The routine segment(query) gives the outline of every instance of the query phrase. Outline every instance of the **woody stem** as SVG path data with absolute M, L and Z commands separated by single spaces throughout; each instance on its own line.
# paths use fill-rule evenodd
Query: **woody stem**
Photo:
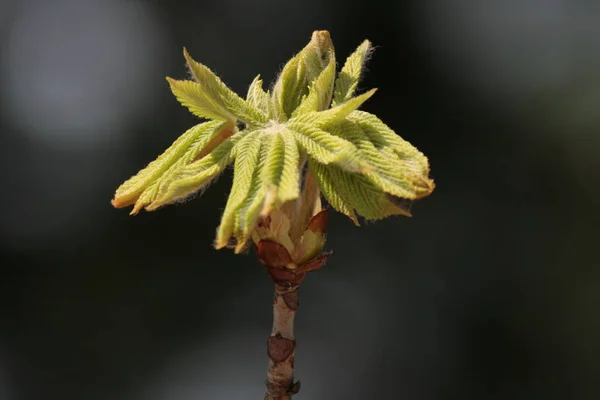
M 294 335 L 294 321 L 295 315 L 298 305 L 298 291 L 299 285 L 287 284 L 285 286 L 275 283 L 275 294 L 273 304 L 273 309 L 274 315 L 272 332 L 268 342 L 268 352 L 269 362 L 266 385 L 267 391 L 264 400 L 288 400 L 292 399 L 292 395 L 297 393 L 300 387 L 299 382 L 294 383 L 294 375 L 293 377 L 295 349 L 296 345 Z

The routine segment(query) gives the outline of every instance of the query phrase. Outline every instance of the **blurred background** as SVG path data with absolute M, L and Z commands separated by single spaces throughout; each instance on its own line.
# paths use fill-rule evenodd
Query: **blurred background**
M 437 188 L 432 196 L 414 205 L 413 218 L 394 218 L 357 228 L 341 214 L 331 217 L 328 248 L 335 251 L 326 268 L 305 280 L 297 322 L 297 377 L 304 384 L 297 399 L 462 399 L 589 399 L 600 398 L 600 269 L 598 264 L 600 157 L 600 2 L 589 0 L 340 1 L 296 1 L 0 0 L 0 400 L 177 400 L 262 399 L 267 361 L 265 344 L 271 328 L 272 283 L 252 254 L 242 257 L 210 247 L 231 184 L 230 170 L 199 199 L 135 217 L 108 204 L 117 186 L 157 156 L 197 120 L 171 95 L 165 77 L 186 78 L 182 47 L 218 74 L 241 95 L 257 73 L 270 82 L 287 60 L 307 43 L 314 29 L 330 30 L 341 63 L 365 37 L 378 46 L 360 89 L 381 88 L 363 108 L 376 114 L 429 157 Z

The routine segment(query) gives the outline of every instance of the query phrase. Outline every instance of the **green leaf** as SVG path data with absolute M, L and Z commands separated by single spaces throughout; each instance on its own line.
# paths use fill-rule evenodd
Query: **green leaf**
M 235 252 L 238 253 L 244 249 L 247 242 L 251 237 L 252 232 L 258 221 L 259 217 L 267 196 L 267 189 L 263 181 L 263 172 L 267 159 L 269 149 L 265 142 L 269 135 L 264 135 L 259 142 L 261 145 L 258 163 L 253 172 L 250 186 L 246 197 L 243 203 L 239 206 L 235 216 L 234 227 L 234 232 L 237 242 Z
M 358 149 L 361 159 L 365 160 L 371 168 L 371 171 L 365 172 L 365 176 L 376 186 L 385 192 L 401 198 L 412 199 L 417 198 L 417 191 L 416 187 L 419 181 L 415 181 L 416 176 L 407 168 L 407 164 L 393 153 L 381 151 L 372 143 L 370 138 L 363 130 L 362 126 L 358 123 L 346 120 L 331 130 L 332 134 L 346 139 L 353 143 Z
M 272 98 L 276 113 L 275 115 L 279 121 L 286 121 L 300 104 L 302 100 L 308 93 L 308 87 L 321 73 L 329 63 L 329 58 L 333 53 L 333 46 L 328 31 L 315 31 L 311 40 L 306 47 L 295 56 L 285 65 L 276 82 L 273 89 Z
M 279 132 L 269 133 L 265 140 L 266 150 L 264 164 L 261 173 L 261 177 L 262 183 L 265 188 L 267 195 L 261 211 L 261 216 L 266 217 L 275 205 L 279 203 L 278 198 L 278 187 L 284 164 L 284 140 Z
M 223 103 L 209 96 L 209 95 L 200 84 L 192 81 L 183 81 L 177 80 L 167 77 L 169 83 L 172 91 L 180 103 L 186 107 L 195 115 L 201 118 L 211 119 L 219 121 L 228 121 L 234 124 L 237 119 L 235 115 L 229 111 Z
M 400 137 L 377 117 L 372 114 L 361 111 L 356 111 L 349 115 L 348 119 L 360 127 L 369 139 L 372 144 L 382 153 L 386 154 L 390 158 L 397 157 L 399 166 L 413 183 L 416 196 L 415 198 L 420 198 L 431 194 L 435 186 L 433 181 L 429 177 L 429 163 L 427 157 L 411 144 Z
M 365 40 L 356 50 L 353 54 L 348 57 L 335 83 L 334 100 L 334 105 L 340 104 L 350 99 L 353 95 L 359 81 L 367 58 L 372 49 L 371 44 L 368 40 Z
M 353 208 L 337 191 L 334 185 L 326 166 L 310 159 L 308 161 L 309 169 L 317 182 L 324 197 L 333 208 L 349 217 L 353 221 L 355 225 L 359 226 L 359 223 Z
M 257 125 L 266 122 L 268 118 L 265 113 L 250 104 L 240 97 L 226 86 L 210 69 L 197 61 L 193 60 L 184 47 L 184 56 L 187 62 L 189 68 L 194 78 L 206 95 L 215 104 L 219 105 L 233 115 L 248 124 L 253 125 Z
M 323 164 L 336 164 L 347 170 L 356 171 L 361 171 L 366 169 L 365 165 L 358 157 L 358 153 L 357 149 L 351 142 L 308 124 L 294 123 L 289 123 L 286 127 L 290 130 L 299 146 L 308 156 Z
M 301 103 L 292 114 L 292 117 L 313 111 L 322 111 L 328 109 L 331 102 L 335 77 L 335 67 L 336 69 L 335 55 L 333 51 L 331 51 L 328 65 L 313 82 L 310 86 L 308 95 L 303 99 Z
M 312 163 L 311 165 L 322 188 L 324 188 L 323 193 L 332 206 L 347 215 L 349 215 L 347 208 L 353 209 L 367 220 L 378 220 L 393 215 L 401 215 L 410 216 L 410 213 L 406 207 L 399 202 L 395 202 L 391 196 L 387 194 L 376 186 L 364 175 L 345 171 L 337 166 L 332 165 L 319 167 Z
M 274 207 L 279 206 L 287 201 L 295 199 L 299 196 L 300 177 L 299 162 L 299 153 L 298 146 L 289 132 L 281 131 L 282 132 L 271 133 L 267 139 L 267 143 L 268 149 L 266 155 L 265 163 L 262 173 L 262 180 L 267 192 L 267 196 L 261 214 L 262 216 L 266 216 Z
M 240 132 L 222 142 L 216 149 L 206 156 L 188 165 L 173 171 L 168 180 L 163 181 L 158 189 L 156 199 L 145 208 L 149 211 L 154 210 L 164 205 L 180 201 L 204 188 L 226 168 L 228 164 L 232 162 L 234 158 L 234 154 L 233 149 L 235 144 L 245 136 L 244 132 Z
M 270 98 L 269 93 L 265 92 L 262 87 L 263 82 L 258 74 L 251 84 L 248 90 L 246 101 L 254 107 L 260 110 L 267 115 L 270 115 Z
M 290 123 L 295 122 L 314 125 L 323 128 L 331 127 L 342 121 L 349 115 L 356 110 L 376 92 L 376 88 L 371 90 L 361 95 L 354 97 L 347 101 L 341 104 L 326 110 L 318 112 L 311 112 L 299 115 L 289 121 Z
M 185 164 L 191 162 L 196 155 L 201 151 L 205 144 L 225 130 L 232 131 L 232 125 L 218 121 L 212 121 L 199 124 L 188 130 L 175 141 L 166 151 L 119 187 L 112 202 L 114 206 L 119 208 L 138 203 L 132 212 L 134 214 L 147 203 L 148 194 L 144 197 L 147 199 L 138 200 L 143 193 L 152 185 L 156 183 L 167 171 L 177 165 Z
M 217 232 L 216 248 L 221 248 L 227 245 L 234 230 L 235 216 L 237 211 L 247 197 L 252 184 L 252 178 L 258 165 L 261 145 L 261 137 L 265 133 L 262 131 L 254 131 L 249 133 L 241 140 L 236 145 L 236 158 L 234 166 L 234 174 L 232 186 L 225 209 L 222 216 L 220 225 Z
M 236 248 L 237 252 L 241 251 L 244 247 L 259 219 L 268 215 L 276 207 L 299 196 L 300 175 L 299 166 L 299 152 L 296 144 L 288 132 L 269 131 L 256 138 L 250 139 L 255 143 L 247 146 L 252 148 L 252 160 L 251 165 L 239 166 L 245 169 L 244 176 L 244 184 L 241 192 L 233 194 L 236 200 L 235 207 L 227 208 L 234 214 L 233 229 L 230 214 L 227 215 L 228 220 L 224 230 L 224 236 L 219 235 L 218 245 L 225 243 L 225 237 L 233 231 L 238 243 Z
M 279 133 L 283 140 L 283 165 L 281 171 L 281 175 L 278 184 L 278 200 L 282 203 L 298 198 L 300 191 L 300 156 L 298 146 L 292 135 L 290 135 L 286 132 Z

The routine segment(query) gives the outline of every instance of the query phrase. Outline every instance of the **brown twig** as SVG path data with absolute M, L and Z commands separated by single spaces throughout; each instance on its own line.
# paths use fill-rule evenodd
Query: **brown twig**
M 294 382 L 294 360 L 296 345 L 294 334 L 294 323 L 295 315 L 298 305 L 298 293 L 299 285 L 290 284 L 284 286 L 276 282 L 273 306 L 274 317 L 272 333 L 268 340 L 268 350 L 269 364 L 266 385 L 268 390 L 264 400 L 288 400 L 300 390 L 300 382 Z

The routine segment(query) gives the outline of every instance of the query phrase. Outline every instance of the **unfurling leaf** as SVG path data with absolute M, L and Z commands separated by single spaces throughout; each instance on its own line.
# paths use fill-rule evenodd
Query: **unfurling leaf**
M 221 219 L 221 223 L 217 232 L 216 247 L 221 248 L 227 245 L 234 230 L 235 216 L 237 211 L 248 195 L 252 182 L 252 178 L 255 170 L 258 166 L 261 142 L 260 137 L 263 133 L 262 131 L 250 132 L 246 137 L 239 141 L 236 147 L 236 156 L 232 188 L 228 198 L 226 206 Z
M 349 115 L 348 119 L 358 124 L 369 137 L 376 147 L 393 151 L 402 160 L 408 162 L 410 167 L 414 172 L 426 175 L 429 173 L 429 165 L 427 159 L 424 155 L 408 142 L 404 140 L 373 114 L 358 110 Z
M 186 107 L 195 115 L 201 118 L 211 119 L 219 121 L 228 121 L 235 124 L 236 117 L 232 112 L 225 107 L 223 103 L 209 95 L 209 93 L 205 92 L 203 86 L 193 81 L 183 81 L 175 80 L 171 78 L 167 78 L 173 93 L 179 102 Z
M 258 222 L 259 217 L 266 200 L 268 191 L 263 182 L 263 173 L 269 148 L 267 142 L 267 135 L 260 138 L 260 151 L 257 165 L 253 172 L 247 196 L 237 210 L 234 219 L 234 234 L 237 240 L 237 244 L 235 250 L 238 253 L 245 249 L 246 243 L 250 238 L 253 230 Z
M 263 82 L 260 78 L 260 75 L 258 75 L 253 81 L 250 86 L 246 97 L 246 101 L 251 105 L 257 109 L 260 110 L 268 116 L 270 116 L 270 97 L 269 93 L 265 92 L 262 87 Z
M 191 162 L 202 150 L 211 139 L 220 135 L 230 136 L 233 132 L 234 126 L 220 121 L 213 121 L 199 124 L 188 130 L 182 135 L 162 154 L 154 161 L 120 186 L 117 190 L 112 205 L 118 208 L 125 207 L 136 203 L 133 214 L 137 213 L 142 207 L 154 200 L 152 194 L 160 181 L 163 181 L 170 172 Z M 142 200 L 138 200 L 143 193 L 147 193 Z
M 264 123 L 268 120 L 267 115 L 260 110 L 254 107 L 228 88 L 211 70 L 202 64 L 194 61 L 184 47 L 184 56 L 192 74 L 197 83 L 202 87 L 202 91 L 211 99 L 213 103 L 228 111 L 236 117 L 248 124 L 253 125 Z
M 328 108 L 331 102 L 333 91 L 335 76 L 335 69 L 336 65 L 334 52 L 332 50 L 329 59 L 329 64 L 312 83 L 310 86 L 308 95 L 303 99 L 300 105 L 296 108 L 292 114 L 292 117 L 314 111 L 322 111 Z
M 419 192 L 420 186 L 423 182 L 423 177 L 412 172 L 407 166 L 405 160 L 400 159 L 396 154 L 380 150 L 372 143 L 371 139 L 365 132 L 362 125 L 358 122 L 354 122 L 346 120 L 330 131 L 337 136 L 346 138 L 357 147 L 360 158 L 364 160 L 371 167 L 371 171 L 365 173 L 365 176 L 376 186 L 385 192 L 398 197 L 409 199 L 414 199 L 419 197 Z
M 333 53 L 333 45 L 328 31 L 315 31 L 309 44 L 288 62 L 284 67 L 277 80 L 273 89 L 272 98 L 277 114 L 278 120 L 283 121 L 288 119 L 300 104 L 304 96 L 308 94 L 308 87 L 321 73 L 329 63 L 329 58 Z
M 170 174 L 169 179 L 162 182 L 158 189 L 155 200 L 145 208 L 149 211 L 154 210 L 164 205 L 179 201 L 191 195 L 205 187 L 224 170 L 227 166 L 234 158 L 232 149 L 237 141 L 242 138 L 242 135 L 238 134 L 227 139 L 222 143 L 212 152 L 203 158 L 176 170 Z
M 352 205 L 350 204 L 337 192 L 330 175 L 326 166 L 315 161 L 309 160 L 309 167 L 311 172 L 318 184 L 327 202 L 336 210 L 346 215 L 358 226 L 360 225 L 355 213 Z
M 388 195 L 382 190 L 377 187 L 364 175 L 345 171 L 336 166 L 330 166 L 326 168 L 316 167 L 316 169 L 312 163 L 311 166 L 322 188 L 328 188 L 323 191 L 324 196 L 332 206 L 347 215 L 357 223 L 352 211 L 354 210 L 368 220 L 378 220 L 393 215 L 401 215 L 410 216 L 406 209 L 398 206 L 390 200 Z
M 334 105 L 340 104 L 350 99 L 353 95 L 359 81 L 366 61 L 371 50 L 371 43 L 366 39 L 356 50 L 353 54 L 348 57 L 342 69 L 339 74 L 335 84 L 334 99 Z
M 300 148 L 310 157 L 324 164 L 336 164 L 347 170 L 358 171 L 366 168 L 363 162 L 357 158 L 357 148 L 349 141 L 341 137 L 333 135 L 325 131 L 308 124 L 296 123 L 290 123 L 288 126 Z
M 376 88 L 371 90 L 363 94 L 353 98 L 339 105 L 333 107 L 324 111 L 316 112 L 309 112 L 305 114 L 299 115 L 290 120 L 290 123 L 298 122 L 302 123 L 311 124 L 323 128 L 334 126 L 345 119 L 349 115 L 356 110 L 376 92 Z

